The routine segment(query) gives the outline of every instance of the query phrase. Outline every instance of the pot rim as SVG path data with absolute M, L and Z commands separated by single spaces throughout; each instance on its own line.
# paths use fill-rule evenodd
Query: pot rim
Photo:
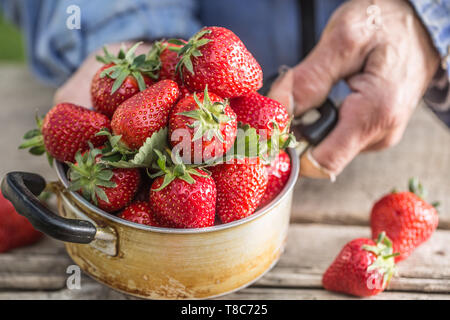
M 133 228 L 160 233 L 183 234 L 193 234 L 213 232 L 224 230 L 245 224 L 262 216 L 269 212 L 283 200 L 293 188 L 299 176 L 300 164 L 299 157 L 293 147 L 286 150 L 290 157 L 291 161 L 291 172 L 288 180 L 282 191 L 277 195 L 278 196 L 265 206 L 257 210 L 251 215 L 245 218 L 228 223 L 202 228 L 191 228 L 187 229 L 171 228 L 149 226 L 133 222 L 120 218 L 113 214 L 102 210 L 89 202 L 76 192 L 68 190 L 69 184 L 66 174 L 65 165 L 61 162 L 55 160 L 55 169 L 59 180 L 72 198 L 100 216 L 108 220 Z

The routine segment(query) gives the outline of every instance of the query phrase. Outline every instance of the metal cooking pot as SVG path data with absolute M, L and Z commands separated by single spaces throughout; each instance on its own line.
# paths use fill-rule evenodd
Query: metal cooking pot
M 337 112 L 332 102 L 328 101 L 319 108 L 320 118 L 312 124 L 297 124 L 295 129 L 301 133 L 301 150 L 288 150 L 291 159 L 292 169 L 288 182 L 280 194 L 270 203 L 247 218 L 229 223 L 206 228 L 190 229 L 160 228 L 133 223 L 105 212 L 94 206 L 77 193 L 68 190 L 69 183 L 66 174 L 66 166 L 58 161 L 55 166 L 60 181 L 49 184 L 58 197 L 58 216 L 41 203 L 36 197 L 44 190 L 46 183 L 42 177 L 33 173 L 17 172 L 7 173 L 1 184 L 3 195 L 12 202 L 17 211 L 28 219 L 37 229 L 54 238 L 64 241 L 68 254 L 81 269 L 96 280 L 122 292 L 143 298 L 158 299 L 190 299 L 215 297 L 238 290 L 251 284 L 273 267 L 278 260 L 285 246 L 291 208 L 293 189 L 299 175 L 299 155 L 311 144 L 315 145 L 321 141 L 334 126 L 337 120 Z

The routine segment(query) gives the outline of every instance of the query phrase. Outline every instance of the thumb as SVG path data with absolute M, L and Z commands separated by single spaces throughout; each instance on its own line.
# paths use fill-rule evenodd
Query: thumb
M 336 175 L 338 175 L 344 168 L 362 149 L 366 147 L 371 140 L 374 133 L 367 130 L 367 124 L 363 116 L 358 116 L 358 114 L 371 109 L 370 101 L 359 92 L 356 92 L 351 94 L 346 98 L 341 106 L 339 114 L 340 118 L 334 130 L 316 147 L 312 151 L 312 157 L 324 168 Z
M 360 29 L 349 24 L 346 20 L 340 22 L 330 23 L 324 31 L 319 42 L 302 62 L 293 68 L 293 83 L 292 88 L 295 107 L 294 114 L 299 115 L 311 108 L 316 107 L 323 103 L 334 85 L 340 80 L 348 77 L 360 71 L 364 65 L 365 58 L 371 50 L 374 45 L 370 38 L 370 33 L 364 33 Z
M 277 101 L 287 108 L 289 115 L 292 115 L 294 110 L 293 89 L 293 69 L 288 69 L 280 74 L 271 86 L 268 94 L 267 95 L 268 97 Z

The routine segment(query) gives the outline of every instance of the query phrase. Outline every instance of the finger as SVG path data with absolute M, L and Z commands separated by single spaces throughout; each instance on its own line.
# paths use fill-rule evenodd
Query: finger
M 294 106 L 292 88 L 293 90 L 293 72 L 291 68 L 278 77 L 272 85 L 268 93 L 268 97 L 277 101 L 286 107 L 289 113 L 292 114 Z
M 388 133 L 382 138 L 370 144 L 361 151 L 363 152 L 377 151 L 382 150 L 397 145 L 401 140 L 402 139 L 405 128 L 404 126 L 398 128 L 393 131 Z
M 361 113 L 354 112 L 357 110 L 370 110 L 370 102 L 361 94 L 357 92 L 349 95 L 344 101 L 340 109 L 340 117 L 336 127 L 318 146 L 313 149 L 312 155 L 317 162 L 323 167 L 337 176 L 344 168 L 371 140 L 376 133 L 368 129 L 367 122 L 364 118 L 360 117 Z
M 371 40 L 373 31 L 367 29 L 364 22 L 366 20 L 358 9 L 356 13 L 352 11 L 346 10 L 344 5 L 336 12 L 324 31 L 318 44 L 304 60 L 293 69 L 294 75 L 293 91 L 295 106 L 295 114 L 301 114 L 306 110 L 321 104 L 326 98 L 334 84 L 341 79 L 348 77 L 356 73 L 361 71 L 364 65 L 365 58 L 376 44 L 376 42 Z
M 297 65 L 293 70 L 293 96 L 295 107 L 294 113 L 297 115 L 301 114 L 308 109 L 321 104 L 326 98 L 333 85 L 337 81 L 340 74 L 336 55 L 325 48 L 326 44 L 319 44 L 307 57 L 304 61 Z

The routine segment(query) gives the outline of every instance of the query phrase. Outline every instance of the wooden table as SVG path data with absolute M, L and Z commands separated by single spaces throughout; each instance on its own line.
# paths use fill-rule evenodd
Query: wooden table
M 345 243 L 354 238 L 369 236 L 368 217 L 372 202 L 394 186 L 402 189 L 411 175 L 420 177 L 429 190 L 430 198 L 441 200 L 440 224 L 438 231 L 407 260 L 399 264 L 397 274 L 385 292 L 370 299 L 450 299 L 450 134 L 426 108 L 419 108 L 414 115 L 402 141 L 398 146 L 380 153 L 361 155 L 347 168 L 334 184 L 325 181 L 303 180 L 296 185 L 291 225 L 286 250 L 276 267 L 250 287 L 224 297 L 222 299 L 349 299 L 350 297 L 325 291 L 321 287 L 321 275 Z M 63 244 L 48 237 L 33 246 L 18 249 L 0 255 L 0 299 L 132 299 L 97 283 L 84 274 L 81 278 L 81 289 L 67 289 L 68 267 L 73 264 L 65 252 Z M 27 129 L 33 127 L 33 119 L 36 107 L 43 115 L 51 106 L 53 91 L 37 83 L 24 66 L 0 65 L 0 106 L 2 113 L 0 120 L 0 151 L 0 177 L 10 170 L 25 170 L 39 173 L 50 180 L 55 178 L 55 174 L 48 166 L 45 159 L 30 156 L 26 152 L 17 150 L 20 138 Z

